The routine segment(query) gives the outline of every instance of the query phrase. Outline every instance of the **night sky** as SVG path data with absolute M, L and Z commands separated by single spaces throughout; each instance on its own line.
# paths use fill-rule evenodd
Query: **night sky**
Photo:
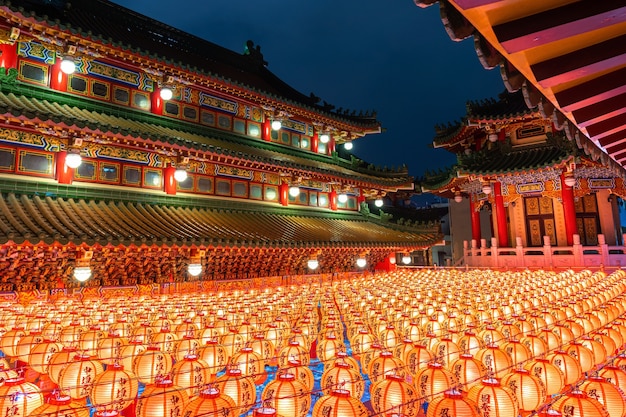
M 375 110 L 385 131 L 381 134 L 367 136 L 356 141 L 353 153 L 365 161 L 381 166 L 394 167 L 406 164 L 411 175 L 420 177 L 428 170 L 451 166 L 456 158 L 448 152 L 431 148 L 435 125 L 460 119 L 465 113 L 465 102 L 497 96 L 504 88 L 498 69 L 486 71 L 479 62 L 470 39 L 460 42 L 451 41 L 440 19 L 438 4 L 423 10 L 409 0 L 267 0 L 263 2 L 251 2 L 247 0 L 178 0 L 174 2 L 159 0 L 114 0 L 118 4 L 237 52 L 242 52 L 248 38 L 260 47 L 270 71 L 307 96 L 311 92 L 339 108 L 359 110 Z

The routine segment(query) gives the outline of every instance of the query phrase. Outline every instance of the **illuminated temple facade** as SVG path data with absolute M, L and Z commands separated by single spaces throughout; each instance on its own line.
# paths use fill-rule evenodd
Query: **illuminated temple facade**
M 346 150 L 360 137 L 381 132 L 374 113 L 339 111 L 313 94 L 307 96 L 296 91 L 269 71 L 259 47 L 249 40 L 243 53 L 233 52 L 105 1 L 87 0 L 66 6 L 64 2 L 27 2 L 24 8 L 2 2 L 0 34 L 0 117 L 3 129 L 0 135 L 0 189 L 1 291 L 67 289 L 78 285 L 72 276 L 76 267 L 91 268 L 92 278 L 87 285 L 106 286 L 242 279 L 301 274 L 354 272 L 357 257 L 368 261 L 364 269 L 392 268 L 397 254 L 427 248 L 440 237 L 437 225 L 414 222 L 399 224 L 384 216 L 370 214 L 366 205 L 399 192 L 412 192 L 414 185 L 405 168 L 394 170 L 378 168 L 359 159 Z M 307 269 L 307 260 L 318 260 L 318 270 Z M 197 277 L 188 273 L 188 264 L 195 265 Z

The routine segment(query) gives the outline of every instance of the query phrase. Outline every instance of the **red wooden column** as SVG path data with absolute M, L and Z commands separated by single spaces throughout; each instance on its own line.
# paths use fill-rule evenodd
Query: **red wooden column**
M 158 115 L 162 115 L 163 113 L 164 101 L 161 97 L 160 94 L 161 88 L 160 88 L 156 85 L 155 84 L 154 89 L 154 90 L 151 95 L 151 107 L 150 111 L 154 114 Z
M 506 211 L 504 206 L 504 202 L 502 194 L 501 184 L 498 180 L 493 183 L 494 190 L 494 194 L 496 214 L 497 227 L 498 247 L 508 247 L 509 245 L 507 227 Z
M 65 162 L 67 154 L 67 151 L 59 151 L 56 155 L 56 162 L 55 177 L 59 184 L 66 184 L 71 185 L 73 181 L 74 170 L 66 165 Z
M 359 197 L 358 195 L 357 200 L 358 208 L 366 200 L 365 196 L 363 192 L 363 189 L 359 189 Z
M 337 211 L 338 207 L 337 206 L 337 192 L 333 189 L 329 194 L 329 202 L 331 210 L 336 211 Z
M 17 63 L 18 59 L 17 54 L 17 43 L 12 44 L 14 45 L 8 44 L 0 44 L 0 67 L 5 68 L 8 72 L 8 69 L 13 68 L 17 68 Z
M 577 232 L 576 215 L 574 201 L 573 187 L 569 186 L 565 184 L 565 176 L 561 173 L 562 197 L 567 243 L 568 247 L 573 245 L 573 237 Z
M 279 200 L 280 204 L 284 206 L 288 206 L 289 198 L 289 187 L 288 183 L 283 181 L 280 185 L 279 188 Z
M 54 65 L 50 66 L 50 87 L 55 90 L 63 92 L 67 92 L 68 75 L 61 71 L 61 60 L 57 59 Z
M 271 140 L 271 120 L 267 117 L 266 117 L 262 125 L 262 140 L 270 142 Z
M 318 153 L 319 145 L 319 135 L 317 131 L 316 131 L 311 139 L 311 152 L 316 153 Z
M 470 210 L 471 220 L 472 240 L 476 240 L 477 244 L 480 245 L 481 238 L 480 211 L 476 211 L 476 207 L 472 195 L 469 196 Z
M 163 170 L 164 191 L 169 195 L 176 195 L 177 188 L 177 184 L 174 175 L 176 168 L 170 164 Z

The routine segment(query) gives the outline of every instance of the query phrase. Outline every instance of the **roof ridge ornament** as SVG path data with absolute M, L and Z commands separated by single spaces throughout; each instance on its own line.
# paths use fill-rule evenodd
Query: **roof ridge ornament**
M 261 52 L 261 48 L 259 44 L 255 46 L 253 40 L 247 40 L 246 45 L 244 49 L 243 55 L 248 57 L 260 67 L 267 67 L 268 63 L 264 58 Z

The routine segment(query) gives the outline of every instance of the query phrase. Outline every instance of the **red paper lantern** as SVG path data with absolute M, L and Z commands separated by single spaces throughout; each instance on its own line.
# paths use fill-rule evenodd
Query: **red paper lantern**
M 497 379 L 490 378 L 484 380 L 478 385 L 472 387 L 468 393 L 468 398 L 477 404 L 480 417 L 510 417 L 519 415 L 519 409 L 515 395 L 508 387 L 502 386 Z
M 445 416 L 447 412 L 450 416 L 459 417 L 480 417 L 478 407 L 476 403 L 463 395 L 460 391 L 452 390 L 448 390 L 443 393 L 443 395 L 436 398 L 429 403 L 426 417 L 438 417 Z
M 361 375 L 357 370 L 351 369 L 349 365 L 345 363 L 336 363 L 334 367 L 325 371 L 321 378 L 320 385 L 323 392 L 328 396 L 332 390 L 340 389 L 349 391 L 352 396 L 357 399 L 361 399 L 365 389 L 365 383 Z
M 92 388 L 96 381 L 98 375 L 104 372 L 104 366 L 97 360 L 93 359 L 87 355 L 75 355 L 72 361 L 67 364 L 60 372 L 58 382 L 59 387 L 73 399 L 78 400 L 86 398 L 90 393 Z
M 38 407 L 32 411 L 32 416 L 46 416 L 81 417 L 89 417 L 90 413 L 88 407 L 78 402 L 72 400 L 69 396 L 60 395 L 58 396 L 53 396 L 49 397 L 45 404 Z
M 44 404 L 44 398 L 38 387 L 31 383 L 27 382 L 21 377 L 7 379 L 0 387 L 0 409 L 5 416 L 25 417 L 33 415 L 33 411 Z
M 392 410 L 408 417 L 416 417 L 420 410 L 417 393 L 414 387 L 408 383 L 401 377 L 394 375 L 386 375 L 386 378 L 373 384 L 370 389 L 372 407 L 376 413 L 381 413 L 388 410 Z
M 228 396 L 221 393 L 218 389 L 212 388 L 208 388 L 208 389 L 201 391 L 198 397 L 187 404 L 183 410 L 183 416 L 188 417 L 235 417 L 239 416 L 237 407 L 232 399 Z
M 171 370 L 171 378 L 174 384 L 187 390 L 187 394 L 192 398 L 196 397 L 204 387 L 211 380 L 208 364 L 197 356 L 195 355 L 187 355 L 184 359 L 174 364 Z
M 215 382 L 216 388 L 225 395 L 229 396 L 234 402 L 237 408 L 238 408 L 237 415 L 245 415 L 252 407 L 256 400 L 256 390 L 254 380 L 252 376 L 242 374 L 241 370 L 237 368 L 232 368 L 228 367 L 226 374 L 219 377 Z
M 154 384 L 147 385 L 142 393 L 137 399 L 136 412 L 137 417 L 181 416 L 184 408 L 189 402 L 189 398 L 186 390 L 174 385 L 172 381 L 168 379 L 163 379 Z
M 368 411 L 364 404 L 352 397 L 348 391 L 344 390 L 335 390 L 328 395 L 324 395 L 315 402 L 312 413 L 312 417 L 326 417 L 330 416 L 337 417 L 362 417 L 368 415 Z
M 273 408 L 281 415 L 285 417 L 305 417 L 310 409 L 311 403 L 311 394 L 306 388 L 304 384 L 297 380 L 295 375 L 291 373 L 283 372 L 278 374 L 277 379 L 269 383 L 264 389 L 261 397 L 264 404 L 267 404 Z
M 97 410 L 104 411 L 112 410 L 121 411 L 132 404 L 138 393 L 138 382 L 136 376 L 130 371 L 124 369 L 122 365 L 114 364 L 110 364 L 105 371 L 97 375 L 89 396 L 91 402 Z
M 609 414 L 602 404 L 595 399 L 590 397 L 584 392 L 577 390 L 566 394 L 565 394 L 552 404 L 553 408 L 565 416 L 596 417 L 609 417 Z
M 153 384 L 157 382 L 157 379 L 163 379 L 172 370 L 173 364 L 173 359 L 171 355 L 162 351 L 156 346 L 149 346 L 145 351 L 138 354 L 134 362 L 132 371 L 137 377 L 139 381 L 145 384 Z

